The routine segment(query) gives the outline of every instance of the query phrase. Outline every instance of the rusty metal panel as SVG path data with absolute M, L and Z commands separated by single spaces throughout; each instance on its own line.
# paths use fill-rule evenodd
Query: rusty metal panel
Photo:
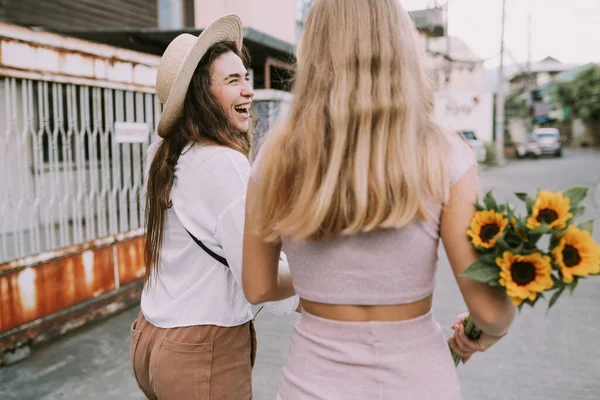
M 145 269 L 143 257 L 144 237 L 139 237 L 128 241 L 119 243 L 116 246 L 117 261 L 120 285 L 125 285 L 143 277 Z
M 146 92 L 154 92 L 159 57 L 96 43 L 45 32 L 38 32 L 25 28 L 0 22 L 0 71 L 1 75 L 68 83 L 73 83 L 130 90 L 134 88 Z
M 35 345 L 53 338 L 57 337 L 97 319 L 105 318 L 115 313 L 139 303 L 139 298 L 142 288 L 142 282 L 137 281 L 129 285 L 122 287 L 118 290 L 112 291 L 95 298 L 90 299 L 58 312 L 5 332 L 0 332 L 0 365 L 2 362 L 3 354 L 26 344 Z
M 10 70 L 25 71 L 87 79 L 101 82 L 105 81 L 151 88 L 155 84 L 156 67 L 151 65 L 143 65 L 131 62 L 104 58 L 95 55 L 66 50 L 42 47 L 34 43 L 22 42 L 4 38 L 0 38 L 0 52 L 2 56 L 0 63 L 1 67 Z
M 12 268 L 8 268 L 8 264 L 0 266 L 0 333 L 53 313 L 115 289 L 114 260 L 114 245 L 109 246 L 89 249 L 82 252 L 42 262 L 36 265 Z

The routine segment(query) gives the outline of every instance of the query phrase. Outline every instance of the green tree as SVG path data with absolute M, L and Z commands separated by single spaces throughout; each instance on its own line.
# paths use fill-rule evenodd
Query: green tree
M 557 84 L 554 89 L 556 97 L 563 107 L 570 109 L 573 117 L 579 118 L 588 123 L 600 123 L 600 66 L 594 66 L 578 73 L 572 81 Z
M 517 91 L 508 95 L 506 99 L 505 106 L 505 111 L 508 116 L 513 116 L 519 118 L 526 118 L 530 116 L 530 111 L 527 105 L 527 101 L 523 98 L 523 91 Z

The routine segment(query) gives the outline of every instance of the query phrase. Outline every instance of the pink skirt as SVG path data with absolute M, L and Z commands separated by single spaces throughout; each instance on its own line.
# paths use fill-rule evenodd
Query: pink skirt
M 395 322 L 339 322 L 325 319 L 303 312 L 300 321 L 295 325 L 277 399 L 282 400 L 392 400 L 461 400 L 462 396 L 456 371 L 443 332 L 431 312 L 414 319 Z

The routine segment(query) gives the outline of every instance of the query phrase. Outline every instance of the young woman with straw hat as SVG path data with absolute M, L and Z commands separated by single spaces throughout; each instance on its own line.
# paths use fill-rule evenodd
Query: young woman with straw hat
M 439 243 L 441 238 L 471 317 L 484 332 L 481 341 L 458 349 L 467 357 L 475 350 L 485 350 L 506 332 L 515 316 L 515 306 L 498 290 L 459 275 L 477 258 L 466 235 L 478 190 L 477 169 L 470 149 L 457 137 L 445 132 L 434 122 L 432 89 L 427 76 L 413 22 L 398 0 L 316 0 L 310 10 L 297 52 L 297 65 L 292 102 L 286 120 L 267 135 L 254 167 L 248 188 L 242 276 L 245 294 L 252 303 L 277 299 L 283 288 L 278 283 L 276 258 L 282 246 L 289 258 L 294 287 L 302 302 L 302 317 L 295 326 L 285 364 L 278 399 L 289 400 L 416 399 L 461 400 L 460 385 L 445 337 L 432 312 Z M 464 345 L 464 331 L 457 327 L 459 338 Z
M 236 15 L 226 15 L 210 25 L 199 37 L 184 33 L 174 39 L 162 56 L 157 73 L 157 94 L 164 107 L 158 126 L 159 139 L 148 150 L 150 168 L 147 174 L 146 209 L 145 285 L 141 301 L 141 312 L 132 326 L 131 357 L 137 384 L 149 399 L 250 399 L 252 394 L 251 373 L 256 351 L 251 305 L 244 296 L 241 285 L 241 268 L 245 194 L 250 171 L 249 157 L 251 146 L 249 109 L 254 93 L 247 80 L 248 72 L 242 58 L 242 23 Z M 298 308 L 298 300 L 293 291 L 285 257 L 277 261 L 282 287 L 273 300 L 286 299 L 264 305 L 275 314 L 291 313 Z

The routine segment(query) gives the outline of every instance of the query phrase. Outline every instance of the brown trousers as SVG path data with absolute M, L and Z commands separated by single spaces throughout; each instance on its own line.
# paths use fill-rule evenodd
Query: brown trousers
M 252 370 L 256 355 L 256 336 L 252 320 L 238 327 L 222 327 L 210 325 L 164 329 L 156 327 L 147 321 L 141 313 L 131 327 L 131 343 L 130 354 L 137 383 L 148 399 L 159 400 L 235 400 L 252 398 Z

